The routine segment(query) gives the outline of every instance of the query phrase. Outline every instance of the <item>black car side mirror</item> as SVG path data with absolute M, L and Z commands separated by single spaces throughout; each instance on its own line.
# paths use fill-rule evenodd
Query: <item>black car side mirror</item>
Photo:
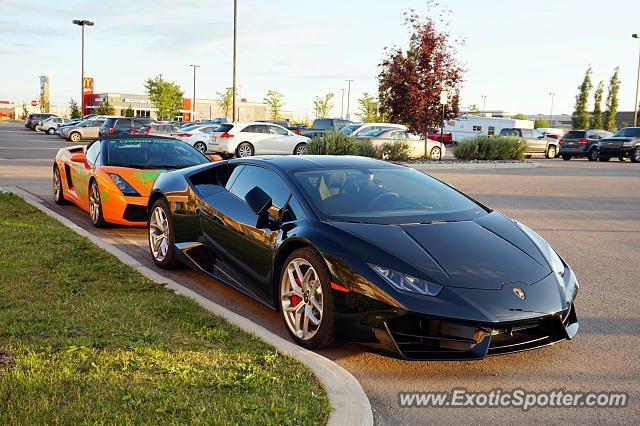
M 256 186 L 245 194 L 245 200 L 251 209 L 258 217 L 256 227 L 261 228 L 268 228 L 271 230 L 279 229 L 281 225 L 280 221 L 269 218 L 269 210 L 273 204 L 271 197 L 260 188 Z

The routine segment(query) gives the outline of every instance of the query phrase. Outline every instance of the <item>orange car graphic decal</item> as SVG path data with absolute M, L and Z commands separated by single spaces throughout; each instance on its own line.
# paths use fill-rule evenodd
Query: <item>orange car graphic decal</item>
M 87 175 L 83 165 L 76 163 L 70 163 L 71 169 L 71 177 L 77 193 L 79 197 L 86 200 L 87 188 Z
M 103 203 L 107 201 L 108 200 L 108 196 L 107 192 L 103 190 L 100 195 L 101 200 Z
M 150 189 L 152 188 L 154 182 L 158 175 L 167 170 L 150 170 L 138 173 L 134 173 L 133 176 L 136 180 L 140 182 L 146 187 Z

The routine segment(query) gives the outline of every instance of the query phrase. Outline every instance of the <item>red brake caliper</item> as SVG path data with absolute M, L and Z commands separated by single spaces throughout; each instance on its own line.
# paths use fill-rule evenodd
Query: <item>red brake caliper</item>
M 291 298 L 292 305 L 295 307 L 300 303 L 301 299 L 299 296 L 295 295 L 294 294 Z M 300 285 L 300 279 L 296 277 L 295 280 L 298 285 Z

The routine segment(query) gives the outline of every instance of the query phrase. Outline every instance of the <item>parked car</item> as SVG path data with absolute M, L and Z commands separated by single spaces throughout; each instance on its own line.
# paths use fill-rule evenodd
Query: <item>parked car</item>
M 39 122 L 51 117 L 56 116 L 55 114 L 49 113 L 39 113 L 35 114 L 30 114 L 26 117 L 25 122 L 24 124 L 26 128 L 29 128 L 35 131 L 37 126 Z
M 537 132 L 533 129 L 517 128 L 505 128 L 500 131 L 499 136 L 517 136 L 525 140 L 527 144 L 527 150 L 525 154 L 530 157 L 533 154 L 544 154 L 549 159 L 557 157 L 558 153 L 558 140 L 547 138 L 541 133 Z
M 304 129 L 309 129 L 309 127 L 303 124 L 298 124 L 294 126 L 282 126 L 298 135 L 301 135 L 301 131 Z
M 109 117 L 104 122 L 102 126 L 99 130 L 99 136 L 112 135 L 134 134 L 141 128 L 157 122 L 149 117 Z
M 79 119 L 72 119 L 66 124 L 61 125 L 56 128 L 54 133 L 59 136 L 62 137 L 61 132 L 64 128 L 71 126 L 74 126 L 85 120 Z
M 571 130 L 559 140 L 559 155 L 565 160 L 569 160 L 574 157 L 586 157 L 591 161 L 597 160 L 598 156 L 598 142 L 603 138 L 609 137 L 613 133 L 603 130 Z
M 598 144 L 598 159 L 601 161 L 608 161 L 612 157 L 618 157 L 622 162 L 626 156 L 634 163 L 640 162 L 640 127 L 626 127 L 618 131 L 610 137 L 601 139 Z
M 348 125 L 353 123 L 352 121 L 340 119 L 320 118 L 314 120 L 311 128 L 304 129 L 300 129 L 300 135 L 310 138 L 324 134 L 327 131 L 339 130 L 344 127 Z
M 428 132 L 428 139 L 438 141 L 440 141 L 446 144 L 451 144 L 452 142 L 452 135 L 453 134 L 444 132 L 446 133 L 441 134 L 441 129 L 439 128 L 430 128 Z
M 261 122 L 250 122 L 246 123 L 230 123 L 222 124 L 211 136 L 209 151 L 221 154 L 224 158 L 235 155 L 239 157 L 247 157 L 262 154 L 293 154 L 300 155 L 306 153 L 306 148 L 309 138 L 295 133 L 279 125 Z
M 96 139 L 99 135 L 99 131 L 105 120 L 104 118 L 95 118 L 95 117 L 83 121 L 73 126 L 67 126 L 62 128 L 59 135 L 66 139 L 77 143 L 84 139 Z
M 339 130 L 340 133 L 346 134 L 356 138 L 360 135 L 374 130 L 391 129 L 407 130 L 406 126 L 398 124 L 386 123 L 356 123 L 347 125 Z
M 163 124 L 154 124 L 140 128 L 136 134 L 145 135 L 149 135 L 171 137 L 172 132 L 173 133 L 180 131 L 180 126 L 175 124 Z
M 51 135 L 55 134 L 56 129 L 62 125 L 69 124 L 71 120 L 61 117 L 54 116 L 40 121 L 36 127 L 36 130 L 45 132 Z
M 384 143 L 400 141 L 407 142 L 411 149 L 410 157 L 418 157 L 425 154 L 425 149 L 424 138 L 417 135 L 410 134 L 405 130 L 395 128 L 391 129 L 377 129 L 358 135 L 357 140 L 362 141 L 366 141 L 377 147 L 381 147 Z M 443 158 L 445 154 L 445 146 L 443 142 L 427 139 L 426 152 L 432 159 L 439 160 Z
M 338 340 L 356 341 L 376 351 L 410 360 L 477 360 L 488 356 L 531 350 L 574 338 L 579 330 L 576 304 L 580 286 L 571 268 L 541 236 L 527 226 L 477 202 L 440 181 L 410 168 L 364 157 L 322 156 L 285 156 L 224 161 L 159 174 L 148 199 L 148 237 L 150 254 L 157 266 L 168 269 L 183 263 L 260 301 L 278 312 L 293 341 L 312 350 L 330 346 Z
M 219 128 L 219 124 L 199 124 L 199 123 L 191 126 L 179 128 L 170 134 L 171 137 L 184 141 L 203 153 L 207 152 L 207 147 L 211 139 L 211 134 Z
M 279 125 L 286 128 L 291 125 L 288 119 L 266 119 L 264 120 L 255 120 L 255 122 L 259 122 L 275 124 Z

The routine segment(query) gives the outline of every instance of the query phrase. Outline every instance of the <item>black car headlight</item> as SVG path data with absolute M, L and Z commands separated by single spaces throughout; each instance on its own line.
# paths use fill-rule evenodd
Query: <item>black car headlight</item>
M 109 173 L 108 174 L 111 178 L 124 195 L 129 196 L 140 196 L 140 194 L 125 180 L 117 174 Z
M 429 281 L 404 274 L 398 272 L 387 268 L 372 264 L 368 264 L 372 269 L 388 282 L 396 288 L 400 290 L 432 296 L 437 296 L 443 288 L 443 286 Z
M 557 274 L 559 277 L 563 277 L 565 273 L 565 267 L 563 262 L 555 251 L 545 240 L 529 227 L 517 221 L 513 221 L 533 242 L 541 252 L 549 264 L 553 272 Z

